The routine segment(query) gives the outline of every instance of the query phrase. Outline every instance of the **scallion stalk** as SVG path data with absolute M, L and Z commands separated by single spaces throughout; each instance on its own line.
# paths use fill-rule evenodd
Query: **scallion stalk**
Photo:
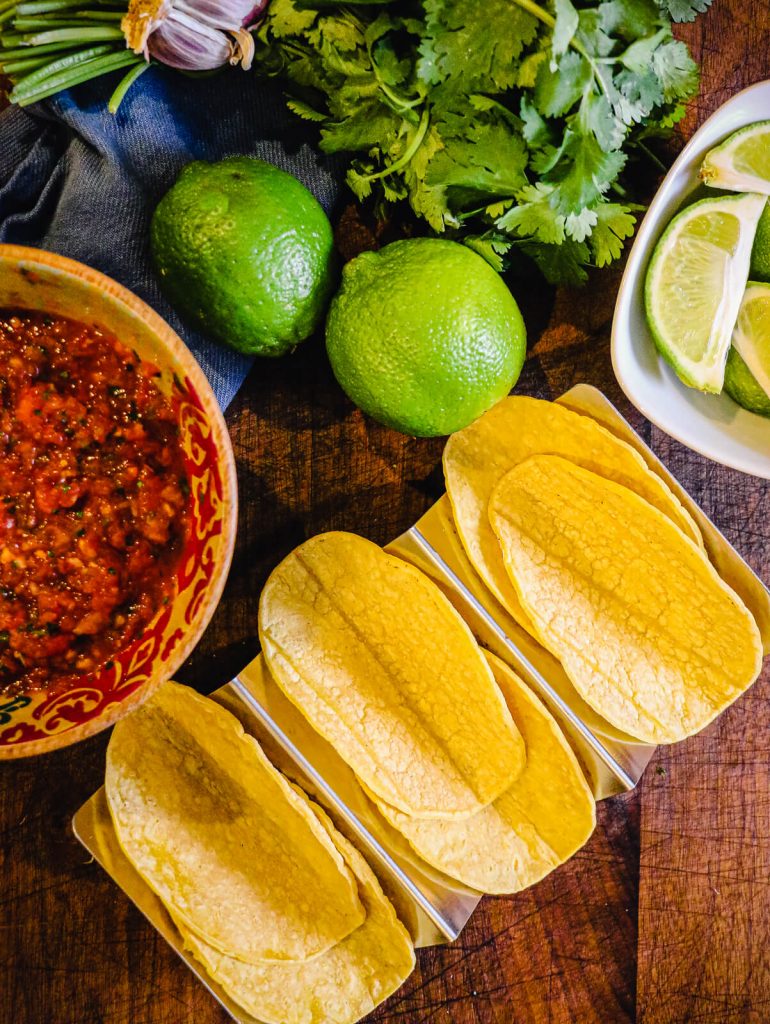
M 49 77 L 35 86 L 25 88 L 26 83 L 22 81 L 13 90 L 10 96 L 11 102 L 25 106 L 50 96 L 62 90 L 67 89 L 112 71 L 140 62 L 134 54 L 126 52 L 107 55 L 87 62 L 60 74 Z
M 111 52 L 109 45 L 94 47 L 69 54 L 46 64 L 39 69 L 21 78 L 17 79 L 15 92 L 22 86 L 24 91 L 50 77 L 59 75 L 68 69 L 73 68 Z
M 134 67 L 130 68 L 126 75 L 122 79 L 114 91 L 108 103 L 108 109 L 111 114 L 116 114 L 122 102 L 133 83 L 152 65 L 143 61 L 139 61 Z
M 29 57 L 11 61 L 5 60 L 0 67 L 5 75 L 13 76 L 17 80 L 19 80 L 21 73 L 37 69 L 39 67 L 46 66 L 50 62 L 48 56 L 40 56 L 36 57 Z
M 35 34 L 24 36 L 25 41 L 34 46 L 55 42 L 70 41 L 77 44 L 111 40 L 123 40 L 123 34 L 120 28 L 109 26 L 79 26 L 72 28 L 62 28 L 39 32 Z

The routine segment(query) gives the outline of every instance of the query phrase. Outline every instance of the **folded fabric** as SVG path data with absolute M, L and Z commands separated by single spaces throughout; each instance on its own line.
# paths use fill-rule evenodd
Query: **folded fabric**
M 186 163 L 194 159 L 215 160 L 234 154 L 254 155 L 278 165 L 302 180 L 330 214 L 338 194 L 339 165 L 316 154 L 304 127 L 289 116 L 279 86 L 256 75 L 229 68 L 209 76 L 189 76 L 154 66 L 135 83 L 115 116 L 107 112 L 107 100 L 120 76 L 107 76 L 28 109 L 9 107 L 0 116 L 0 241 L 40 247 L 77 259 L 115 278 L 153 306 L 185 340 L 206 372 L 222 408 L 226 407 L 247 374 L 251 360 L 208 340 L 176 314 L 160 292 L 150 261 L 148 239 L 152 210 Z

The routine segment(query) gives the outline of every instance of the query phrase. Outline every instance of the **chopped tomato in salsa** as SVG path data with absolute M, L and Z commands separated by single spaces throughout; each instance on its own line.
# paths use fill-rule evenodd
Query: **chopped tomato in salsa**
M 0 311 L 0 692 L 53 687 L 101 667 L 145 628 L 163 602 L 173 597 L 175 570 L 187 526 L 188 487 L 178 435 L 176 402 L 163 395 L 155 383 L 160 372 L 114 338 L 93 327 L 39 313 Z

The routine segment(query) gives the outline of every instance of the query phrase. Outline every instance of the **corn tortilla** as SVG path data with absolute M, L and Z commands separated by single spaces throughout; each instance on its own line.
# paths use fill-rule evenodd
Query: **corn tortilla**
M 473 814 L 501 794 L 524 767 L 524 746 L 502 696 L 469 628 L 435 584 L 415 568 L 354 534 L 331 533 L 314 537 L 295 550 L 274 570 L 261 595 L 258 624 L 264 657 L 273 678 L 313 725 L 376 795 L 394 807 L 418 817 L 453 818 Z
M 488 505 L 494 487 L 505 474 L 524 459 L 536 454 L 560 455 L 598 474 L 630 488 L 665 514 L 702 548 L 703 542 L 697 525 L 664 481 L 650 470 L 636 451 L 594 420 L 555 403 L 522 396 L 513 396 L 504 399 L 470 425 L 449 438 L 444 451 L 443 461 L 446 485 L 458 531 L 471 563 L 493 593 L 520 625 L 542 642 L 535 623 L 527 616 L 507 576 L 488 517 Z
M 265 1024 L 354 1024 L 388 998 L 410 976 L 415 964 L 414 950 L 409 936 L 364 858 L 332 825 L 327 816 L 312 804 L 358 882 L 360 897 L 366 912 L 365 922 L 331 949 L 308 962 L 247 964 L 224 955 L 181 927 L 181 933 L 186 945 L 233 1001 Z
M 526 612 L 531 617 L 549 650 L 558 658 L 581 696 L 612 724 L 647 743 L 672 743 L 702 729 L 753 682 L 761 668 L 762 648 L 757 624 L 739 597 L 721 579 L 701 551 L 669 518 L 629 489 L 559 457 L 547 455 L 529 458 L 505 475 L 493 491 L 489 513 L 509 577 Z
M 595 826 L 595 802 L 576 757 L 551 714 L 520 678 L 496 656 L 484 652 L 525 742 L 527 761 L 525 769 L 511 787 L 491 805 L 470 818 L 457 821 L 424 821 L 411 818 L 376 801 L 381 814 L 403 834 L 422 858 L 446 874 L 482 892 L 493 894 L 515 893 L 535 883 L 573 855 L 588 840 Z
M 116 725 L 107 751 L 106 794 L 118 841 L 129 860 L 180 922 L 215 948 L 243 961 L 305 959 L 323 953 L 360 926 L 365 916 L 354 877 L 310 808 L 266 758 L 261 749 L 227 710 L 186 688 L 170 682 L 161 687 L 148 702 Z

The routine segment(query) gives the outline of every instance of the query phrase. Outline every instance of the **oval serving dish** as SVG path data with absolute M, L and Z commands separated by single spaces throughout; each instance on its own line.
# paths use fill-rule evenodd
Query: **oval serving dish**
M 696 191 L 702 196 L 720 194 L 717 190 L 705 189 L 697 175 L 703 158 L 710 149 L 738 129 L 767 117 L 770 110 L 770 81 L 764 81 L 738 93 L 717 110 L 693 136 L 667 174 L 644 217 L 631 250 L 619 290 L 612 327 L 612 358 L 615 375 L 626 396 L 646 417 L 668 434 L 699 453 L 721 464 L 770 480 L 770 420 L 742 409 L 725 393 L 718 395 L 705 394 L 684 385 L 656 349 L 645 319 L 644 284 L 648 263 L 658 239 L 675 214 L 692 200 Z
M 0 308 L 47 312 L 103 329 L 160 369 L 158 387 L 178 402 L 178 429 L 190 491 L 189 530 L 174 573 L 174 599 L 160 607 L 146 629 L 115 655 L 102 670 L 84 674 L 64 690 L 36 690 L 0 698 L 0 760 L 44 753 L 74 743 L 106 728 L 148 697 L 155 687 L 172 676 L 197 643 L 219 602 L 232 558 L 237 522 L 237 497 L 235 467 L 229 436 L 220 410 L 206 377 L 183 342 L 149 306 L 111 279 L 82 264 L 42 250 L 0 244 Z

